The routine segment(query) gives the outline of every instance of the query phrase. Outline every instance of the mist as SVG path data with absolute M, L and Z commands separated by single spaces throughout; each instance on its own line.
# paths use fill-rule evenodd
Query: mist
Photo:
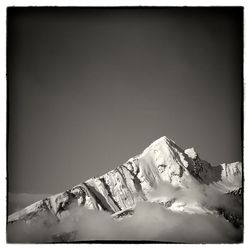
M 44 223 L 43 217 L 34 223 L 17 222 L 8 226 L 8 242 L 18 243 L 30 243 L 59 242 L 103 240 L 141 241 L 145 240 L 150 241 L 170 242 L 179 243 L 233 243 L 242 241 L 242 228 L 236 228 L 229 222 L 221 216 L 215 213 L 211 214 L 207 213 L 195 213 L 182 211 L 178 212 L 172 211 L 156 203 L 144 202 L 139 202 L 135 208 L 134 215 L 118 221 L 112 218 L 109 213 L 102 211 L 89 210 L 81 207 L 73 207 L 68 211 L 69 215 L 64 217 L 58 224 L 52 221 Z M 203 187 L 195 184 L 185 191 L 178 188 L 173 187 L 169 184 L 162 182 L 158 188 L 151 193 L 151 198 L 160 197 L 173 198 L 188 205 L 196 202 L 207 207 L 212 207 L 219 203 L 220 206 L 229 207 L 232 205 L 231 200 L 223 198 L 222 194 L 214 191 L 212 187 L 208 186 Z
M 156 198 L 166 198 L 170 200 L 174 199 L 178 201 L 183 202 L 186 204 L 196 204 L 202 207 L 211 209 L 222 208 L 228 210 L 232 213 L 236 213 L 242 216 L 242 203 L 235 197 L 227 195 L 219 190 L 213 185 L 200 184 L 194 181 L 186 183 L 186 188 L 174 187 L 170 183 L 162 181 L 155 190 L 153 190 L 150 194 L 151 199 Z

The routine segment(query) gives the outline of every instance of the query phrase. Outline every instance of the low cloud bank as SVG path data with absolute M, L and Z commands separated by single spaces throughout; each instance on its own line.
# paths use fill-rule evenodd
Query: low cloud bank
M 8 242 L 42 242 L 60 241 L 109 240 L 148 240 L 169 242 L 190 243 L 228 243 L 241 241 L 242 231 L 233 227 L 231 223 L 220 217 L 212 215 L 202 215 L 182 213 L 176 213 L 166 209 L 157 204 L 147 203 L 139 203 L 135 210 L 135 214 L 131 217 L 118 221 L 113 220 L 110 215 L 104 212 L 88 210 L 84 208 L 75 208 L 70 211 L 71 215 L 64 218 L 61 222 L 49 227 L 41 222 L 26 224 L 23 222 L 18 222 L 8 226 Z
M 17 242 L 32 243 L 36 242 L 75 241 L 108 240 L 136 240 L 141 241 L 146 240 L 182 243 L 233 243 L 242 241 L 242 228 L 237 229 L 223 217 L 215 214 L 198 213 L 174 212 L 155 203 L 142 202 L 137 204 L 134 215 L 119 221 L 115 220 L 107 213 L 103 211 L 96 211 L 78 207 L 69 209 L 70 216 L 67 216 L 58 223 L 51 220 L 44 223 L 44 217 L 34 223 L 26 224 L 20 221 L 7 226 L 8 242 Z M 162 182 L 151 194 L 151 198 L 164 197 L 168 199 L 173 199 L 187 204 L 199 204 L 198 208 L 203 206 L 209 208 L 220 207 L 241 215 L 242 211 L 241 205 L 237 200 L 223 194 L 212 186 L 200 185 L 197 183 L 188 183 L 188 188 L 184 189 L 176 188 L 166 182 Z

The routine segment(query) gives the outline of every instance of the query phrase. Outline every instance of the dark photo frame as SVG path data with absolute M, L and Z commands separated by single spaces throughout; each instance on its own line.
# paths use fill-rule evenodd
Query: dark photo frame
M 243 90 L 244 8 L 240 6 L 226 7 L 7 7 L 7 213 L 7 243 L 239 243 L 243 242 L 243 133 Z

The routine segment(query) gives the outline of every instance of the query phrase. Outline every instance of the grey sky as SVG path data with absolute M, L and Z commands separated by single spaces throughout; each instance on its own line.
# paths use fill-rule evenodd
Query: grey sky
M 241 160 L 242 147 L 241 143 L 242 61 L 242 8 L 131 8 L 114 9 L 106 8 L 58 8 L 50 9 L 49 8 L 11 8 L 8 13 L 8 97 L 9 119 L 8 130 L 8 183 L 10 192 L 43 193 L 58 193 L 91 177 L 103 174 L 140 152 L 154 140 L 164 135 L 172 139 L 183 148 L 194 146 L 202 158 L 216 164 Z

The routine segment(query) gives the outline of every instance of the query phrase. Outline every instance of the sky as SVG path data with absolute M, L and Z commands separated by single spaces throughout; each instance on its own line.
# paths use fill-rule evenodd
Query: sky
M 243 9 L 239 7 L 229 8 L 64 8 L 19 8 L 8 8 L 7 19 L 7 43 L 8 137 L 7 145 L 8 155 L 8 191 L 15 193 L 58 193 L 94 176 L 99 176 L 121 164 L 141 152 L 153 141 L 164 135 L 172 139 L 182 148 L 194 147 L 201 158 L 210 162 L 214 165 L 226 162 L 242 161 L 242 101 L 243 75 L 242 71 L 243 55 L 243 36 L 242 32 Z

